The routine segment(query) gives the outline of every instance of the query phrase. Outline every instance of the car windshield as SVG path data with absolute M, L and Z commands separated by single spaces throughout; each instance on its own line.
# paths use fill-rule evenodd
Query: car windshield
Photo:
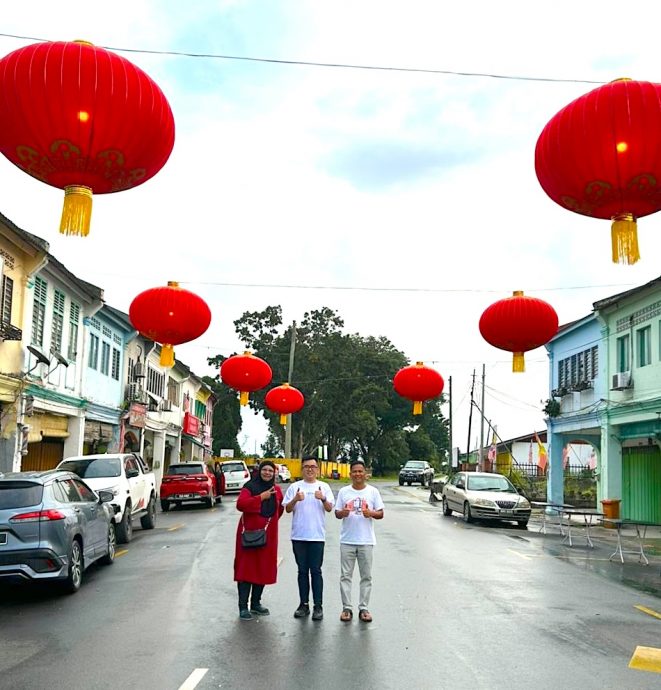
M 424 462 L 418 461 L 411 461 L 406 463 L 404 469 L 424 469 Z
M 121 476 L 121 465 L 120 458 L 116 457 L 110 457 L 108 458 L 90 458 L 70 460 L 65 461 L 58 466 L 58 469 L 72 472 L 83 478 L 117 477 Z
M 181 464 L 179 465 L 172 465 L 168 468 L 167 473 L 169 475 L 179 475 L 200 474 L 204 473 L 202 464 Z
M 11 482 L 0 482 L 0 509 L 8 509 L 29 507 L 37 505 L 41 503 L 43 494 L 43 485 L 30 482 L 23 482 L 13 481 Z
M 222 471 L 226 473 L 240 471 L 244 471 L 245 469 L 242 463 L 226 463 L 222 465 Z
M 475 491 L 487 491 L 506 492 L 517 493 L 515 488 L 507 478 L 503 476 L 468 476 L 467 481 L 467 489 Z

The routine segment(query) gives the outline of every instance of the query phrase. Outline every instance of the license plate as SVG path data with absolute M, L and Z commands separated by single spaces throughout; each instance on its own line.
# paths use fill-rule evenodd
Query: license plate
M 179 499 L 192 498 L 196 496 L 193 494 L 179 494 L 175 496 L 175 498 Z
M 236 483 L 230 483 L 226 486 L 228 486 L 228 488 L 235 488 L 239 485 Z
M 501 515 L 513 515 L 513 510 L 502 510 L 500 511 Z
M 1 532 L 0 535 L 0 545 L 8 543 L 7 542 L 7 534 L 3 532 Z

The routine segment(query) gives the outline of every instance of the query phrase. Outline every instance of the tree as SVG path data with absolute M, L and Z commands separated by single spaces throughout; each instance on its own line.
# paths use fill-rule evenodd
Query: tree
M 242 452 L 238 443 L 237 437 L 242 425 L 239 402 L 235 392 L 224 385 L 217 379 L 206 376 L 201 380 L 211 388 L 216 399 L 214 406 L 212 422 L 212 451 L 215 456 L 219 456 L 221 448 L 234 450 L 235 456 L 240 456 Z

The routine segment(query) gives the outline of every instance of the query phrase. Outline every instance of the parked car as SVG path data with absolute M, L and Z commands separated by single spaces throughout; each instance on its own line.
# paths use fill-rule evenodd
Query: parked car
M 465 522 L 470 522 L 474 519 L 509 521 L 516 521 L 521 528 L 528 524 L 531 512 L 530 502 L 520 494 L 507 477 L 496 473 L 474 472 L 459 472 L 443 487 L 442 502 L 444 515 L 449 516 L 454 511 L 461 513 Z
M 113 504 L 116 510 L 115 519 L 118 543 L 129 543 L 133 533 L 133 518 L 140 516 L 142 529 L 151 529 L 155 528 L 156 500 L 155 477 L 139 454 L 135 453 L 126 454 L 102 454 L 70 457 L 60 462 L 57 468 L 70 471 L 82 478 L 94 490 L 110 490 L 113 494 Z
M 429 486 L 433 480 L 434 476 L 434 470 L 428 462 L 424 461 L 409 461 L 400 469 L 399 476 L 399 485 L 402 486 L 404 484 L 410 485 L 413 483 L 420 483 L 422 487 Z
M 81 587 L 84 570 L 96 561 L 109 565 L 114 561 L 116 544 L 112 493 L 104 491 L 95 492 L 77 476 L 69 472 L 52 470 L 44 472 L 20 472 L 0 474 L 0 578 L 28 581 L 55 581 L 71 594 Z
M 281 464 L 276 464 L 276 468 L 277 470 L 275 480 L 276 478 L 276 482 L 284 482 L 286 483 L 291 481 L 291 474 L 289 469 L 287 465 Z
M 215 476 L 205 463 L 201 462 L 193 463 L 183 463 L 171 464 L 163 477 L 159 492 L 161 508 L 166 513 L 173 502 L 178 508 L 184 503 L 193 501 L 197 502 L 202 501 L 210 508 L 214 506 L 219 496 L 216 488 L 217 484 Z
M 226 491 L 240 491 L 250 478 L 250 474 L 245 461 L 234 460 L 221 462 L 221 469 L 225 476 L 225 485 Z

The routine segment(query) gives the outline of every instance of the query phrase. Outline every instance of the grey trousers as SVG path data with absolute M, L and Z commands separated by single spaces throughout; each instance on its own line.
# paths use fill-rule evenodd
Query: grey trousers
M 351 596 L 353 574 L 357 560 L 360 576 L 359 610 L 368 609 L 372 583 L 371 573 L 373 556 L 373 545 L 362 545 L 340 544 L 341 565 L 340 589 L 343 608 L 352 609 Z

